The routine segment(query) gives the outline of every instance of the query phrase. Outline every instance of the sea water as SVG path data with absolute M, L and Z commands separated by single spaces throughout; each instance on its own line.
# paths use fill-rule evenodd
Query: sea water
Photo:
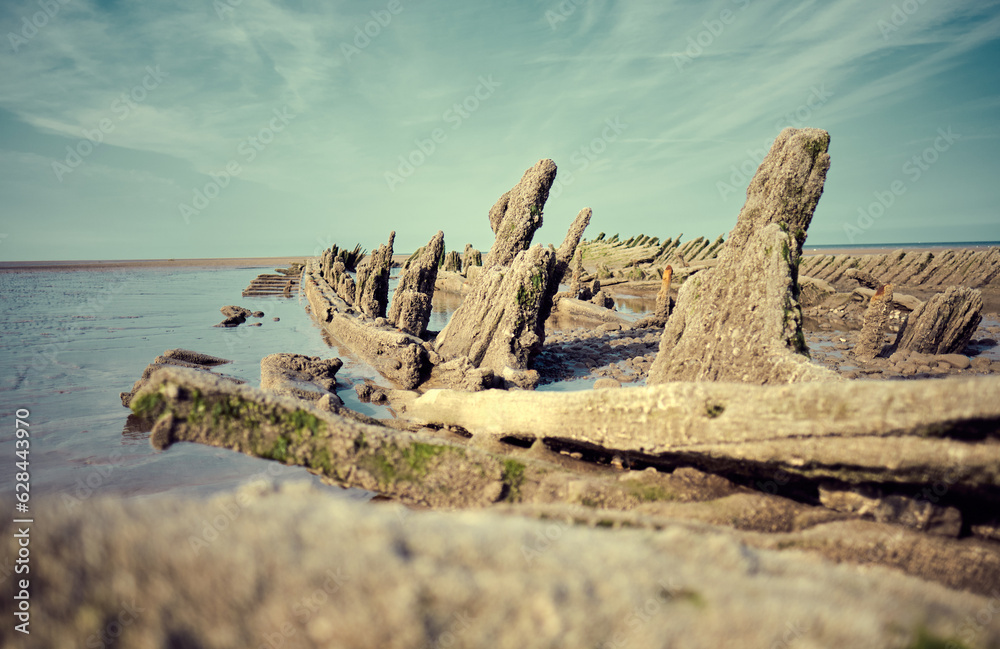
M 68 508 L 94 495 L 146 496 L 167 491 L 204 496 L 262 478 L 274 483 L 292 480 L 320 481 L 303 468 L 286 466 L 223 449 L 181 442 L 160 453 L 151 448 L 147 433 L 132 432 L 125 424 L 130 411 L 121 405 L 119 392 L 129 391 L 146 366 L 167 349 L 184 348 L 233 360 L 213 371 L 242 379 L 252 386 L 260 386 L 260 359 L 274 352 L 291 352 L 326 358 L 338 355 L 306 312 L 303 297 L 241 297 L 242 288 L 267 268 L 205 269 L 143 269 L 0 273 L 0 294 L 4 308 L 0 318 L 0 465 L 0 493 L 14 494 L 16 413 L 20 409 L 28 410 L 30 496 L 51 496 Z M 348 383 L 367 377 L 379 380 L 377 373 L 358 361 L 342 356 L 345 366 L 337 376 L 345 385 L 338 392 L 353 407 L 364 410 Z M 224 318 L 218 308 L 232 303 L 266 315 L 233 329 L 213 327 Z M 250 322 L 262 322 L 260 327 L 247 327 Z

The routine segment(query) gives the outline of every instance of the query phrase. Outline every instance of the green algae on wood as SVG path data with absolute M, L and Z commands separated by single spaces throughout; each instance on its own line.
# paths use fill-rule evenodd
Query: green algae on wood
M 646 482 L 640 479 L 629 479 L 623 483 L 629 493 L 642 502 L 672 501 L 676 499 L 676 495 L 663 486 Z
M 200 373 L 173 368 L 161 370 L 133 402 L 136 413 L 156 421 L 150 443 L 163 450 L 175 442 L 186 441 L 226 448 L 291 465 L 300 465 L 338 485 L 375 491 L 405 503 L 442 507 L 485 507 L 499 502 L 512 503 L 549 502 L 560 497 L 568 481 L 579 483 L 581 476 L 540 460 L 494 453 L 433 437 L 363 423 L 317 410 L 297 400 L 264 393 L 251 387 L 228 384 Z M 640 489 L 615 479 L 596 477 L 587 481 L 582 492 L 596 503 L 629 507 L 653 500 L 670 500 L 670 495 L 655 488 Z
M 524 482 L 524 477 L 526 466 L 524 463 L 511 459 L 507 459 L 503 461 L 502 480 L 506 488 L 506 500 L 513 502 L 518 502 L 522 496 L 521 490 Z

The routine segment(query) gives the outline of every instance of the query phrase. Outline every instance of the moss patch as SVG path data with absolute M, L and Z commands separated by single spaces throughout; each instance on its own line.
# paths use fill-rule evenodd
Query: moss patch
M 423 443 L 415 442 L 403 450 L 403 458 L 411 472 L 417 476 L 425 476 L 428 470 L 428 465 L 431 459 L 450 449 L 448 447 L 432 445 Z
M 643 502 L 672 501 L 676 499 L 675 495 L 660 485 L 651 484 L 638 480 L 628 480 L 623 483 L 629 493 Z
M 311 467 L 331 477 L 336 477 L 336 472 L 334 469 L 333 458 L 328 448 L 320 448 L 313 454 Z
M 383 454 L 372 454 L 361 457 L 357 462 L 358 466 L 368 471 L 376 480 L 381 485 L 390 485 L 396 482 L 397 478 L 397 470 L 395 465 Z
M 359 454 L 357 464 L 373 475 L 380 484 L 387 486 L 400 481 L 416 482 L 427 475 L 437 464 L 434 458 L 448 452 L 464 455 L 464 449 L 454 447 L 415 442 L 401 448 L 393 444 L 387 444 L 380 447 L 369 447 L 362 434 L 355 439 L 354 448 Z
M 303 410 L 289 410 L 280 406 L 252 401 L 233 394 L 204 394 L 198 389 L 189 390 L 181 386 L 162 385 L 154 392 L 146 392 L 133 401 L 132 408 L 137 415 L 154 420 L 166 413 L 172 414 L 180 422 L 205 432 L 222 446 L 237 449 L 249 454 L 282 462 L 293 460 L 299 453 L 292 446 L 302 443 L 325 430 L 324 422 L 311 413 Z M 168 388 L 177 392 L 176 400 L 167 396 Z M 303 449 L 306 459 L 313 449 L 308 447 Z
M 666 601 L 683 602 L 688 603 L 698 608 L 705 608 L 707 604 L 702 595 L 696 591 L 687 588 L 673 589 L 661 588 L 660 595 L 661 599 Z
M 301 431 L 309 430 L 311 434 L 315 434 L 319 432 L 323 426 L 321 421 L 317 417 L 312 414 L 302 410 L 295 410 L 288 414 L 286 418 L 288 424 L 296 430 Z
M 916 636 L 910 645 L 908 645 L 908 649 L 968 649 L 967 646 L 956 639 L 948 639 L 942 638 L 931 633 L 924 628 L 920 628 L 917 632 Z
M 807 357 L 811 357 L 803 332 L 800 328 L 795 334 L 793 340 L 793 344 L 794 350 L 798 353 L 806 356 Z
M 160 414 L 164 401 L 163 396 L 161 392 L 148 392 L 140 395 L 132 401 L 130 405 L 133 413 L 139 417 L 152 418 Z
M 805 148 L 811 155 L 814 159 L 824 152 L 824 143 L 820 140 L 811 140 L 805 144 Z
M 526 285 L 519 286 L 516 297 L 518 304 L 523 307 L 534 306 L 542 291 L 542 276 L 538 270 L 533 270 L 530 276 L 529 281 L 530 286 Z
M 223 399 L 213 404 L 211 408 L 211 415 L 214 419 L 233 418 L 239 415 L 239 404 L 237 400 L 233 399 Z
M 517 502 L 521 500 L 526 465 L 516 460 L 510 459 L 503 460 L 502 477 L 502 481 L 507 488 L 507 496 L 506 500 L 513 502 Z
M 287 461 L 288 457 L 288 439 L 281 435 L 274 443 L 270 450 L 261 454 L 264 457 L 283 463 Z

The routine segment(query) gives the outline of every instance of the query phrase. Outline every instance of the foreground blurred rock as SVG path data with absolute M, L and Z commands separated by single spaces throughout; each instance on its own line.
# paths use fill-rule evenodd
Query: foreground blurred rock
M 668 524 L 657 530 L 612 530 L 573 524 L 573 512 L 549 511 L 544 522 L 487 513 L 416 513 L 395 505 L 356 504 L 293 485 L 279 492 L 253 484 L 235 494 L 201 502 L 162 497 L 133 501 L 95 499 L 32 530 L 31 603 L 45 617 L 31 625 L 31 646 L 195 647 L 201 649 L 237 647 L 368 647 L 418 649 L 437 646 L 488 647 L 680 646 L 695 647 L 849 646 L 861 648 L 963 646 L 975 649 L 1000 644 L 999 591 L 992 598 L 954 591 L 883 568 L 838 565 L 807 554 L 763 549 L 747 535 L 698 524 Z M 0 526 L 8 554 L 18 552 L 13 527 L 6 519 Z M 22 638 L 9 623 L 0 627 L 0 642 L 9 647 Z
M 836 375 L 809 362 L 801 328 L 802 315 L 798 299 L 797 270 L 807 230 L 821 194 L 829 164 L 829 134 L 822 130 L 787 128 L 777 138 L 747 189 L 747 200 L 715 267 L 700 272 L 685 282 L 678 295 L 677 305 L 664 331 L 660 351 L 649 374 L 650 384 L 672 381 L 734 381 L 761 384 L 838 379 Z

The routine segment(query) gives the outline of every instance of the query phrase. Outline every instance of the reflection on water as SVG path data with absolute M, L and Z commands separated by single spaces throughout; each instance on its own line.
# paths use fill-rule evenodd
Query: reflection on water
M 621 294 L 613 295 L 617 310 L 624 314 L 638 314 L 645 315 L 655 310 L 655 297 L 645 297 Z
M 432 306 L 432 312 L 428 325 L 428 329 L 432 331 L 440 331 L 446 325 L 452 314 L 462 304 L 463 296 L 455 293 L 440 291 L 436 291 L 433 297 Z

